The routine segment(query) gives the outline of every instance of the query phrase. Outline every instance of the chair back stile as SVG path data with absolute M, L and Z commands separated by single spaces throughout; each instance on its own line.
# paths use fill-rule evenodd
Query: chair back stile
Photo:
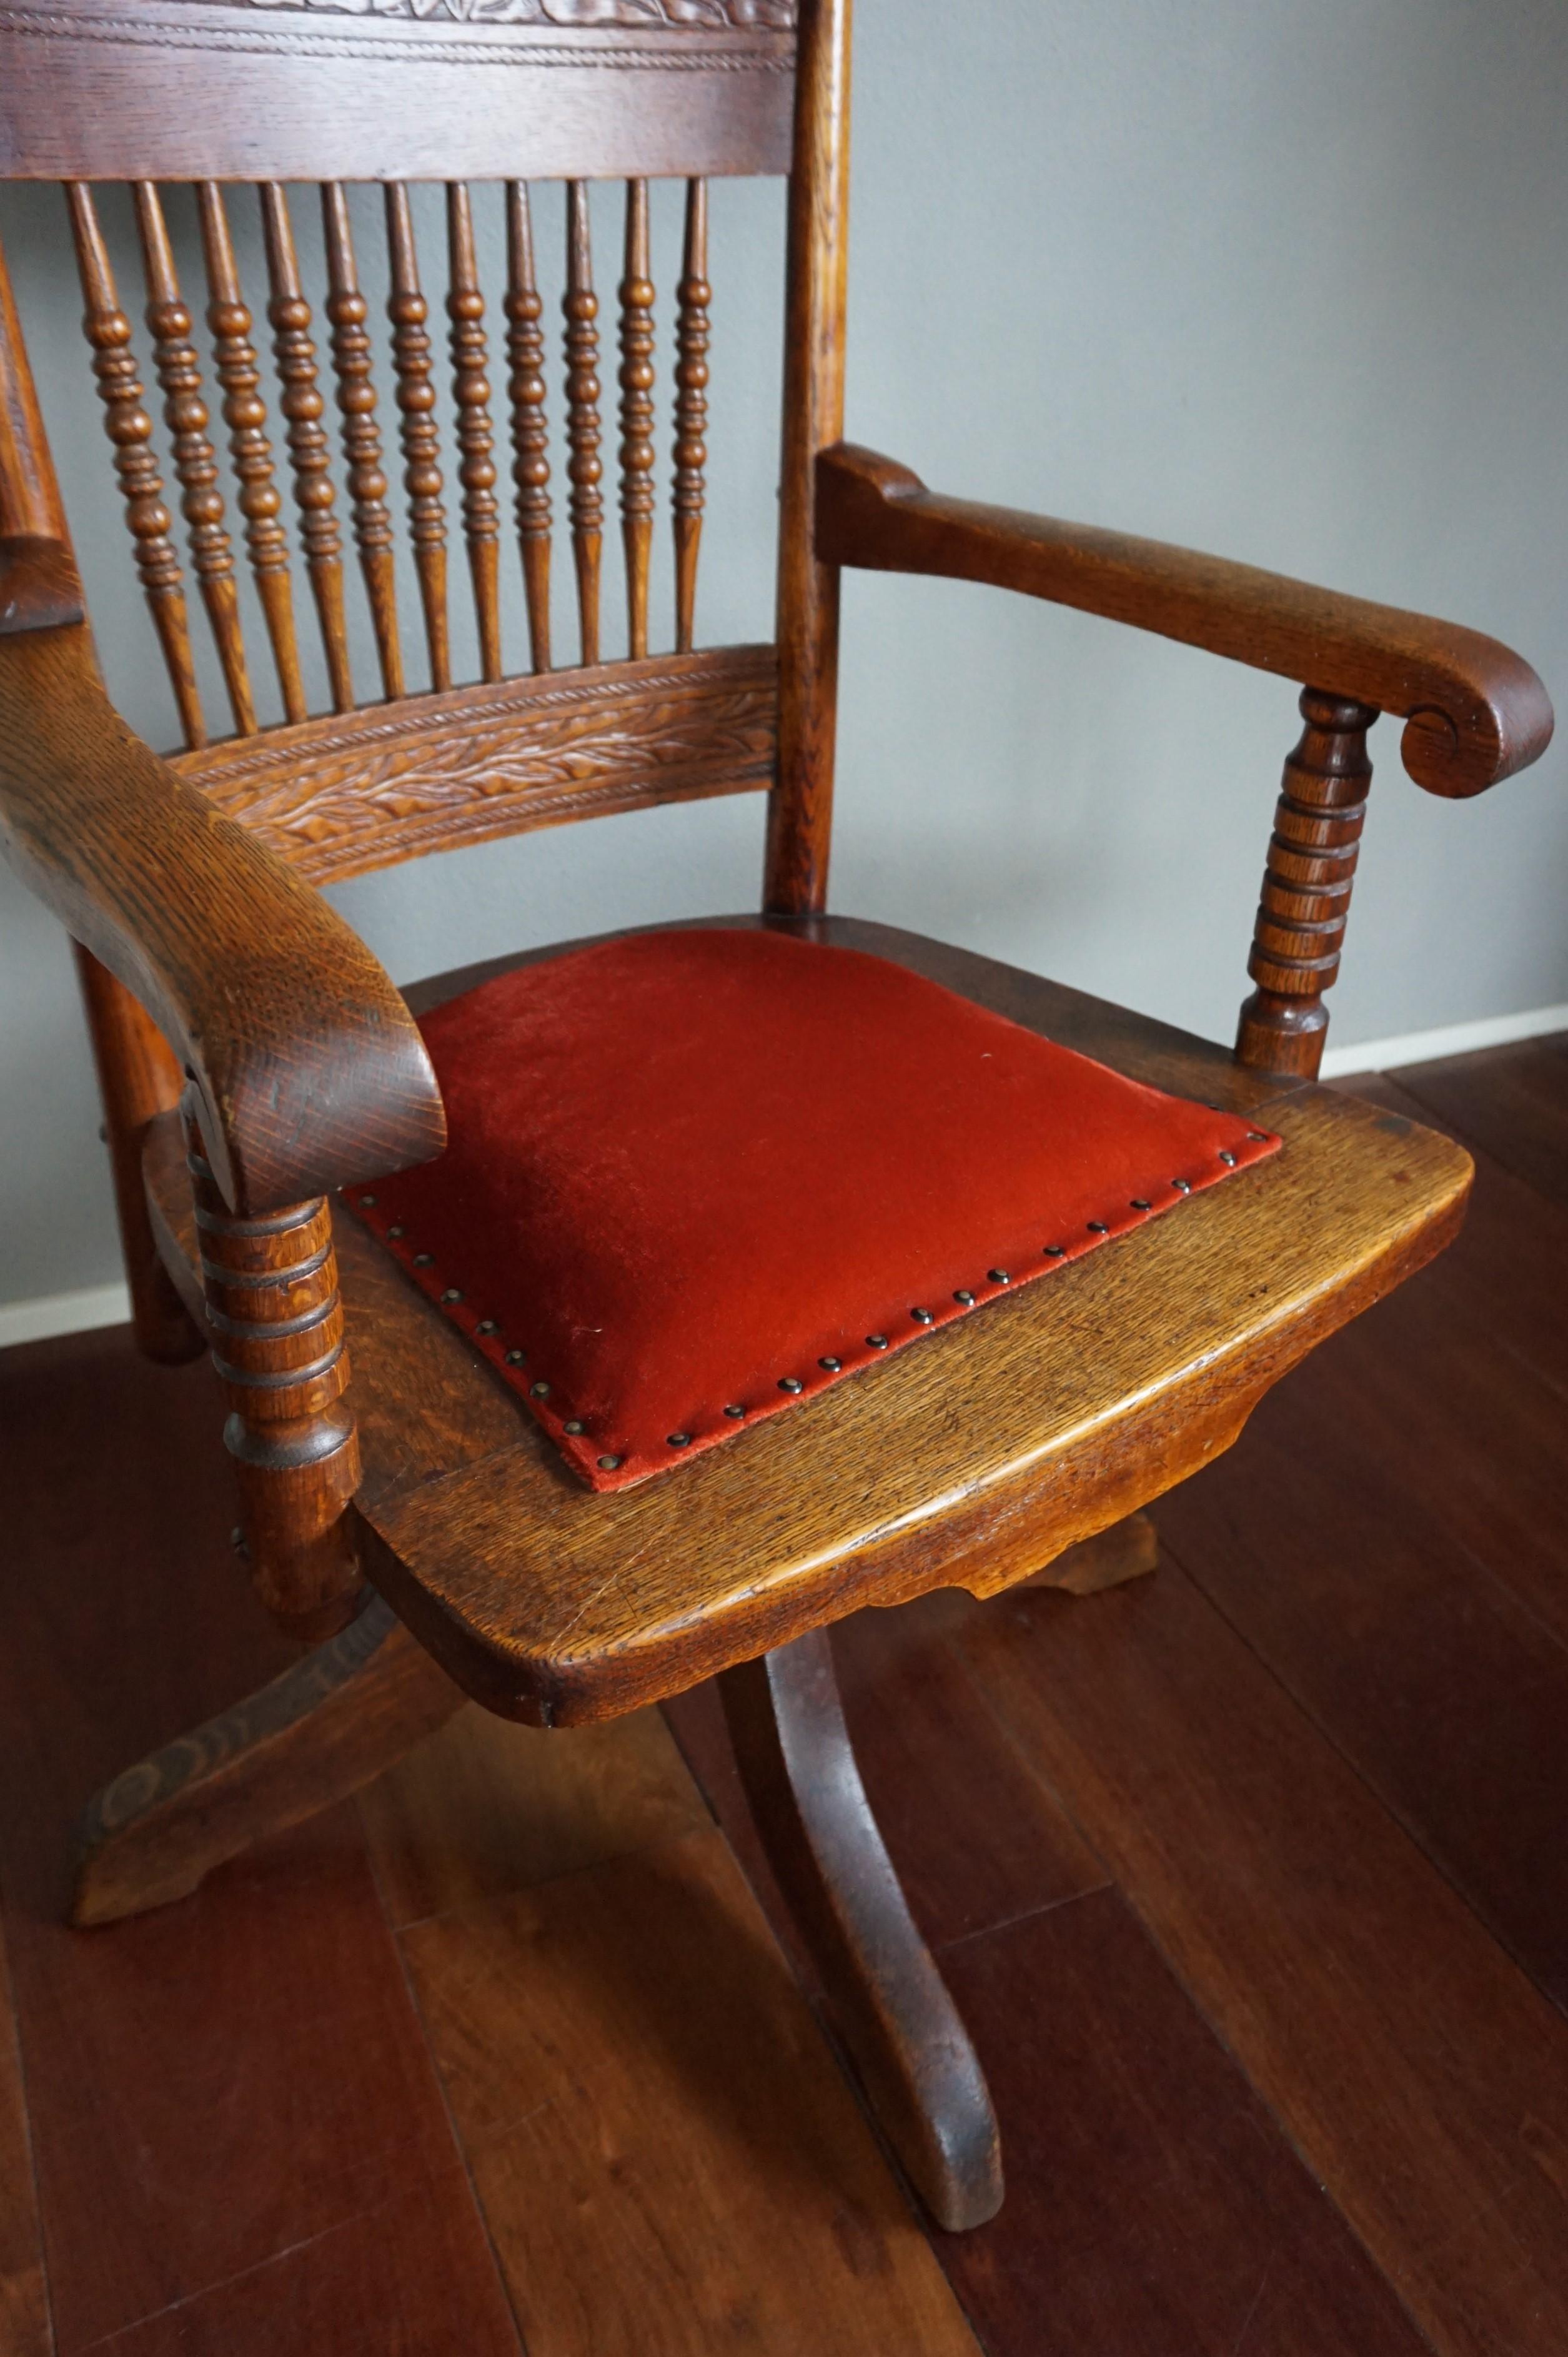
M 315 881 L 336 880 L 434 849 L 677 799 L 770 789 L 768 905 L 802 910 L 822 905 L 832 766 L 832 576 L 809 559 L 811 458 L 841 425 L 846 0 L 560 0 L 477 14 L 460 0 L 380 0 L 373 15 L 336 0 L 155 0 L 132 16 L 110 0 L 77 0 L 52 16 L 0 4 L 0 176 L 63 183 L 84 299 L 84 323 L 133 552 L 179 716 L 176 766 Z M 697 597 L 707 464 L 710 180 L 790 173 L 778 646 L 700 647 Z M 559 414 L 548 422 L 550 354 L 530 194 L 545 179 L 564 183 L 566 240 Z M 672 380 L 660 398 L 649 208 L 653 179 L 685 183 L 681 267 L 671 308 Z M 349 188 L 365 179 L 384 185 L 387 315 L 380 334 L 362 276 Z M 41 426 L 11 454 L 9 500 L 67 537 L 48 475 Z M 482 281 L 473 190 L 502 182 L 507 281 L 493 309 Z M 130 184 L 145 293 L 116 284 L 101 186 Z M 412 183 L 445 188 L 445 336 L 420 250 Z M 596 265 L 588 190 L 596 178 L 625 182 L 618 275 Z M 664 457 L 674 640 L 660 651 L 649 617 Z M 166 189 L 193 188 L 205 287 L 181 286 Z M 625 562 L 626 629 L 602 612 L 601 570 L 611 467 Z M 527 610 L 527 669 L 505 660 L 502 588 L 505 565 L 517 565 Z M 558 518 L 570 544 L 575 628 L 552 608 L 552 539 Z M 235 214 L 259 208 L 265 295 L 243 285 Z M 34 398 L 14 310 L 0 317 L 0 366 Z M 349 644 L 349 571 L 362 583 L 375 675 Z M 310 285 L 299 208 L 320 203 L 325 287 Z M 206 620 L 227 709 L 203 696 L 194 640 Z M 474 637 L 456 631 L 452 544 L 460 531 Z M 395 544 L 406 532 L 414 612 L 400 612 Z
M 848 0 L 522 0 L 478 12 L 455 0 L 67 0 L 48 15 L 0 0 L 0 178 L 61 183 L 83 292 L 83 321 L 134 557 L 173 692 L 181 745 L 170 762 L 313 882 L 334 881 L 430 851 L 670 801 L 765 789 L 770 795 L 766 903 L 800 911 L 822 906 L 831 790 L 836 577 L 809 556 L 814 453 L 841 430 Z M 778 643 L 698 648 L 697 584 L 707 460 L 709 181 L 790 175 Z M 77 951 L 139 1340 L 154 1358 L 181 1360 L 202 1346 L 168 1283 L 147 1218 L 141 1162 L 148 1125 L 179 1101 L 180 1068 L 138 1000 L 84 949 Z M 0 257 L 0 537 L 71 543 L 3 253 Z M 612 412 L 627 588 L 627 656 L 603 660 L 600 607 L 607 436 L 588 183 L 626 183 Z M 655 649 L 648 619 L 660 456 L 649 184 L 685 184 L 668 417 L 674 647 Z M 567 184 L 561 442 L 552 450 L 549 337 L 530 185 Z M 416 181 L 446 188 L 447 353 L 456 445 L 444 470 L 437 383 L 443 371 L 409 193 Z M 382 184 L 390 292 L 381 343 L 356 246 L 350 187 Z M 101 191 L 114 180 L 130 187 L 143 282 L 144 367 L 133 291 L 115 283 Z M 448 499 L 466 552 L 480 676 L 456 678 L 448 576 Z M 502 185 L 507 284 L 493 315 L 480 282 L 472 189 Z M 499 594 L 510 539 L 525 595 L 529 669 L 506 673 Z M 203 287 L 180 283 L 166 190 L 182 183 L 194 196 Z M 558 519 L 570 536 L 577 628 L 552 614 L 552 538 Z M 346 608 L 355 563 L 369 612 L 375 676 L 355 676 Z M 312 202 L 320 203 L 326 286 L 315 303 L 295 231 Z M 265 292 L 243 284 L 237 208 L 260 207 Z M 204 710 L 192 638 L 206 619 L 227 710 Z M 400 616 L 395 551 L 400 523 L 409 535 L 414 597 Z M 514 535 L 499 494 L 509 432 Z M 247 646 L 241 574 L 260 620 Z M 325 676 L 328 710 L 311 709 L 310 678 Z

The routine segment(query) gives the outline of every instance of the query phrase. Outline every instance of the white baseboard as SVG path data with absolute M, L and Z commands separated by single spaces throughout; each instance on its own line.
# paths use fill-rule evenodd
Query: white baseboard
M 1558 1031 L 1568 1031 L 1568 1004 L 1563 1004 L 1350 1045 L 1328 1047 L 1322 1061 L 1322 1079 L 1329 1080 L 1360 1072 L 1390 1070 L 1510 1044 Z
M 1326 1049 L 1321 1074 L 1326 1080 L 1368 1071 L 1391 1070 L 1568 1030 L 1568 1003 Z M 126 1322 L 131 1315 L 127 1286 L 120 1282 L 0 1306 L 0 1349 L 56 1336 Z
M 126 1322 L 131 1315 L 128 1289 L 124 1281 L 56 1295 L 0 1305 L 0 1349 L 52 1337 Z

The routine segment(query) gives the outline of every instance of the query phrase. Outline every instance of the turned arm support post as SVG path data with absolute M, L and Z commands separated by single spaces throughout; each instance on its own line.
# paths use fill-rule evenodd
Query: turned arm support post
M 157 1026 L 186 1073 L 185 1108 L 214 1358 L 231 1409 L 225 1439 L 238 1465 L 252 1568 L 263 1600 L 292 1634 L 318 1638 L 344 1622 L 360 1588 L 349 1505 L 360 1477 L 327 1193 L 432 1157 L 445 1141 L 441 1101 L 418 1029 L 381 967 L 320 897 L 142 744 L 114 714 L 98 678 L 68 554 L 59 543 L 30 537 L 0 543 L 0 844 L 25 879 Z
M 1243 1008 L 1237 1051 L 1243 1063 L 1309 1077 L 1318 1070 L 1326 1022 L 1321 994 L 1335 980 L 1369 774 L 1364 737 L 1380 710 L 1404 717 L 1401 751 L 1408 773 L 1426 790 L 1452 799 L 1472 795 L 1534 761 L 1551 740 L 1552 710 L 1537 674 L 1509 649 L 1477 632 L 1168 544 L 941 496 L 891 459 L 841 443 L 816 460 L 816 554 L 829 564 L 968 579 L 1004 587 L 1124 622 L 1296 681 L 1306 730 L 1287 765 L 1249 966 L 1258 988 Z

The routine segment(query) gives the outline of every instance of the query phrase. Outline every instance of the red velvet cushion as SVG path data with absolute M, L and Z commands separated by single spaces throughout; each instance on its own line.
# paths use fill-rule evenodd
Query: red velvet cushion
M 1233 1117 L 1134 1083 L 888 961 L 771 931 L 716 929 L 660 931 L 603 943 L 513 971 L 436 1008 L 422 1024 L 447 1106 L 451 1143 L 441 1160 L 349 1195 L 350 1204 L 522 1396 L 592 1487 L 613 1490 L 670 1467 L 1117 1235 L 1273 1150 L 1280 1141 Z

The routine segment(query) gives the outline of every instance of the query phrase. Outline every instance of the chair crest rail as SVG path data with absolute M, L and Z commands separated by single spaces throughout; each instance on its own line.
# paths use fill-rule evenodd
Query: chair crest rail
M 70 0 L 70 5 L 0 5 L 0 176 L 48 178 L 312 180 L 510 177 L 521 157 L 540 178 L 781 173 L 789 168 L 796 40 L 794 0 L 515 0 L 510 8 L 464 0 L 332 6 L 319 0 Z M 178 73 L 179 104 L 168 103 L 172 74 Z

